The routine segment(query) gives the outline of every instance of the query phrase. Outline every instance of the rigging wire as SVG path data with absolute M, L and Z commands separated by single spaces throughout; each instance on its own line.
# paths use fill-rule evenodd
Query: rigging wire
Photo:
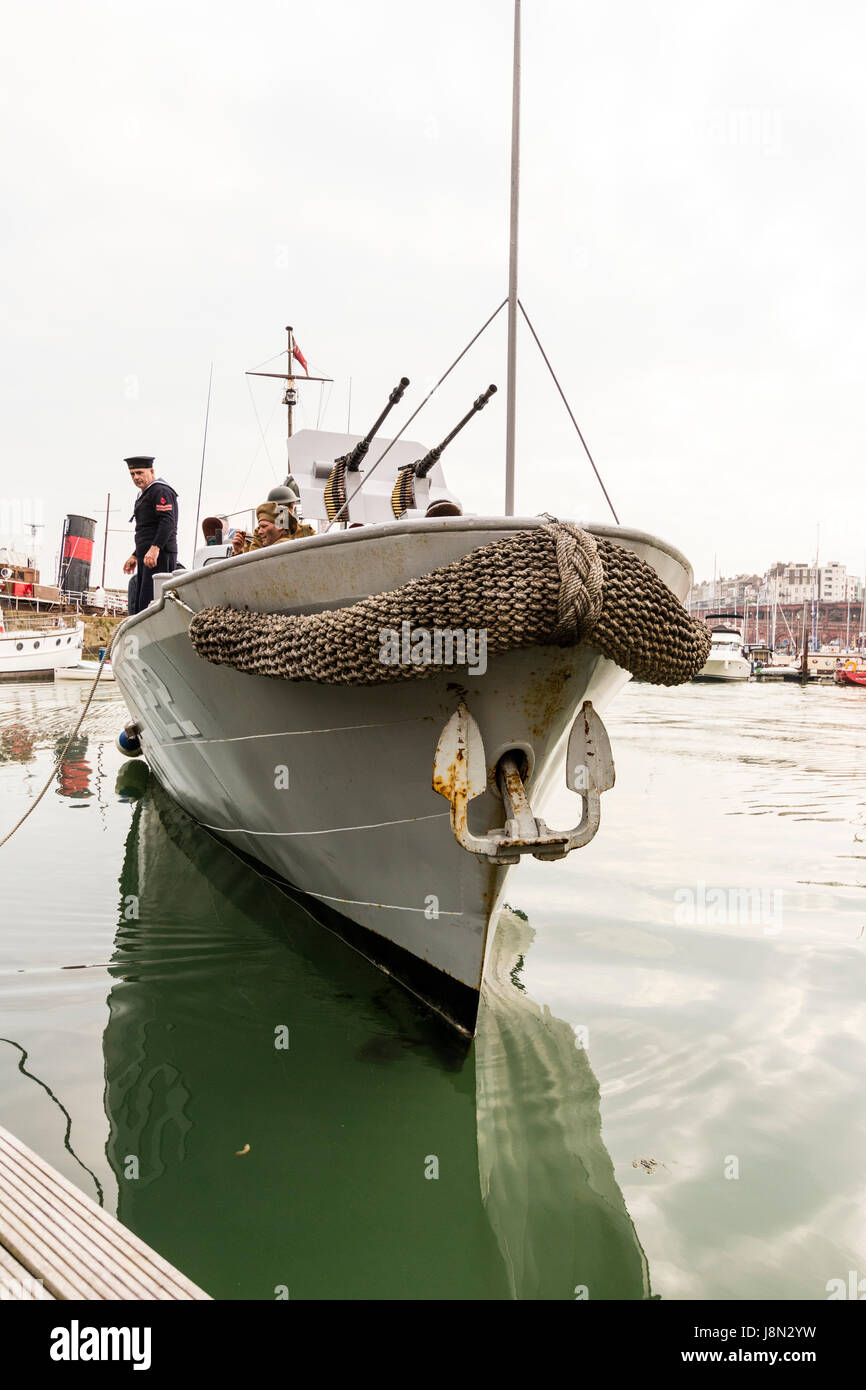
M 439 379 L 427 394 L 413 413 L 406 421 L 396 436 L 391 441 L 354 490 L 346 499 L 323 532 L 327 533 L 343 513 L 368 479 L 405 432 L 424 406 L 508 302 L 506 297 Z
M 251 473 L 261 450 L 262 444 L 258 442 L 236 500 L 236 509 L 227 515 L 232 516 L 238 514 L 239 510 L 237 504 L 241 501 Z M 269 429 L 271 425 L 275 414 L 280 404 L 279 398 L 277 398 L 271 412 L 266 425 L 265 430 Z
M 249 371 L 256 371 L 265 366 L 278 360 L 281 356 L 286 355 L 288 350 L 284 347 L 279 353 L 268 359 L 258 364 Z
M 210 371 L 206 410 L 199 485 L 193 548 L 192 553 L 194 558 L 197 546 L 204 470 L 206 446 L 211 398 L 213 371 L 213 360 L 210 365 Z
M 256 418 L 268 460 L 275 478 L 278 476 L 271 457 L 264 431 L 262 428 L 260 419 L 249 380 L 246 377 L 248 389 Z
M 333 381 L 329 383 L 322 383 L 328 385 L 328 390 L 321 413 L 322 424 L 324 424 L 330 404 L 331 397 L 333 392 Z
M 546 364 L 594 471 L 617 525 L 621 524 L 612 502 L 586 442 L 552 366 L 521 301 L 518 298 L 518 305 Z

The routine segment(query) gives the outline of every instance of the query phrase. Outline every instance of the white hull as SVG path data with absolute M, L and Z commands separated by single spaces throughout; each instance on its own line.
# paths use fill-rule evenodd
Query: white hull
M 56 679 L 62 681 L 93 682 L 99 670 L 99 661 L 85 660 L 56 671 Z M 115 678 L 110 662 L 106 662 L 102 669 L 99 683 L 113 682 Z
M 710 657 L 695 680 L 734 681 L 748 680 L 751 674 L 751 665 L 747 659 L 740 657 L 725 658 L 717 657 Z
M 198 658 L 187 637 L 188 612 L 164 598 L 120 627 L 111 650 L 113 668 L 153 771 L 186 811 L 225 841 L 362 931 L 354 944 L 471 1032 L 490 922 L 509 872 L 461 849 L 451 833 L 449 804 L 432 790 L 433 757 L 440 733 L 462 696 L 480 727 L 490 768 L 507 749 L 523 748 L 533 765 L 528 787 L 535 809 L 543 811 L 538 789 L 564 771 L 557 751 L 585 698 L 601 709 L 628 680 L 627 673 L 589 648 L 535 647 L 491 658 L 486 674 L 474 676 L 463 669 L 429 678 L 368 687 L 331 686 L 254 676 Z M 225 604 L 257 611 L 312 612 L 349 605 L 373 592 L 390 590 L 507 534 L 543 524 L 539 519 L 455 519 L 395 523 L 313 537 L 210 566 L 167 584 L 192 609 Z M 682 556 L 650 537 L 600 526 L 596 531 L 634 550 L 683 598 L 691 576 Z M 471 805 L 470 824 L 480 833 L 503 823 L 503 803 L 489 790 Z M 422 963 L 417 976 L 406 967 Z
M 84 633 L 84 624 L 79 622 L 72 628 L 51 628 L 0 632 L 0 678 L 48 673 L 77 664 L 81 661 Z

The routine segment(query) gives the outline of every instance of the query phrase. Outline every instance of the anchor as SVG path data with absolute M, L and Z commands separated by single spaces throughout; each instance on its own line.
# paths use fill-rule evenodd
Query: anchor
M 498 865 L 517 863 L 524 853 L 541 860 L 558 860 L 592 840 L 600 825 L 600 795 L 614 785 L 615 773 L 607 730 L 589 700 L 584 702 L 568 737 L 566 785 L 582 797 L 583 807 L 580 821 L 571 831 L 554 832 L 533 811 L 526 792 L 524 771 L 517 751 L 502 754 L 493 773 L 506 810 L 505 826 L 484 836 L 475 836 L 468 827 L 468 804 L 487 789 L 488 779 L 485 753 L 480 728 L 462 700 L 440 734 L 433 765 L 433 788 L 451 803 L 451 829 L 461 847 Z

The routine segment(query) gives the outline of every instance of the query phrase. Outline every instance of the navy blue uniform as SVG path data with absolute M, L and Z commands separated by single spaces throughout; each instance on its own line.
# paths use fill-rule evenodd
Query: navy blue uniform
M 133 518 L 135 525 L 135 555 L 138 563 L 130 598 L 129 613 L 138 613 L 148 606 L 153 597 L 153 574 L 175 570 L 177 558 L 178 496 L 172 487 L 160 479 L 155 479 L 139 496 L 135 504 Z M 155 569 L 144 566 L 143 557 L 152 546 L 157 546 L 160 552 Z

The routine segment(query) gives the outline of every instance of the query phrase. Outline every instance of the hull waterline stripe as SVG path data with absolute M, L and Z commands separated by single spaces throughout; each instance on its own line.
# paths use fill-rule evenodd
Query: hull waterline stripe
M 317 898 L 357 906 L 367 906 L 382 909 L 426 913 L 427 909 L 422 907 L 418 907 L 348 899 L 316 892 L 315 890 L 301 889 L 306 894 Z M 463 917 L 462 911 L 449 911 L 439 908 L 437 916 L 446 916 Z
M 389 728 L 406 722 L 423 722 L 424 716 L 414 716 L 404 720 L 378 722 L 328 728 L 315 728 L 289 731 L 285 730 L 262 734 L 254 734 L 221 738 L 190 738 L 160 742 L 159 747 L 173 747 L 198 746 L 204 744 L 221 744 L 240 741 L 248 741 L 278 737 L 290 737 L 355 731 L 360 729 Z
M 297 837 L 329 834 L 388 827 L 447 817 L 450 813 L 445 812 L 370 824 L 328 828 L 319 830 L 284 832 L 257 831 L 243 828 L 217 827 L 201 821 L 205 828 L 219 834 L 244 834 L 259 837 Z

